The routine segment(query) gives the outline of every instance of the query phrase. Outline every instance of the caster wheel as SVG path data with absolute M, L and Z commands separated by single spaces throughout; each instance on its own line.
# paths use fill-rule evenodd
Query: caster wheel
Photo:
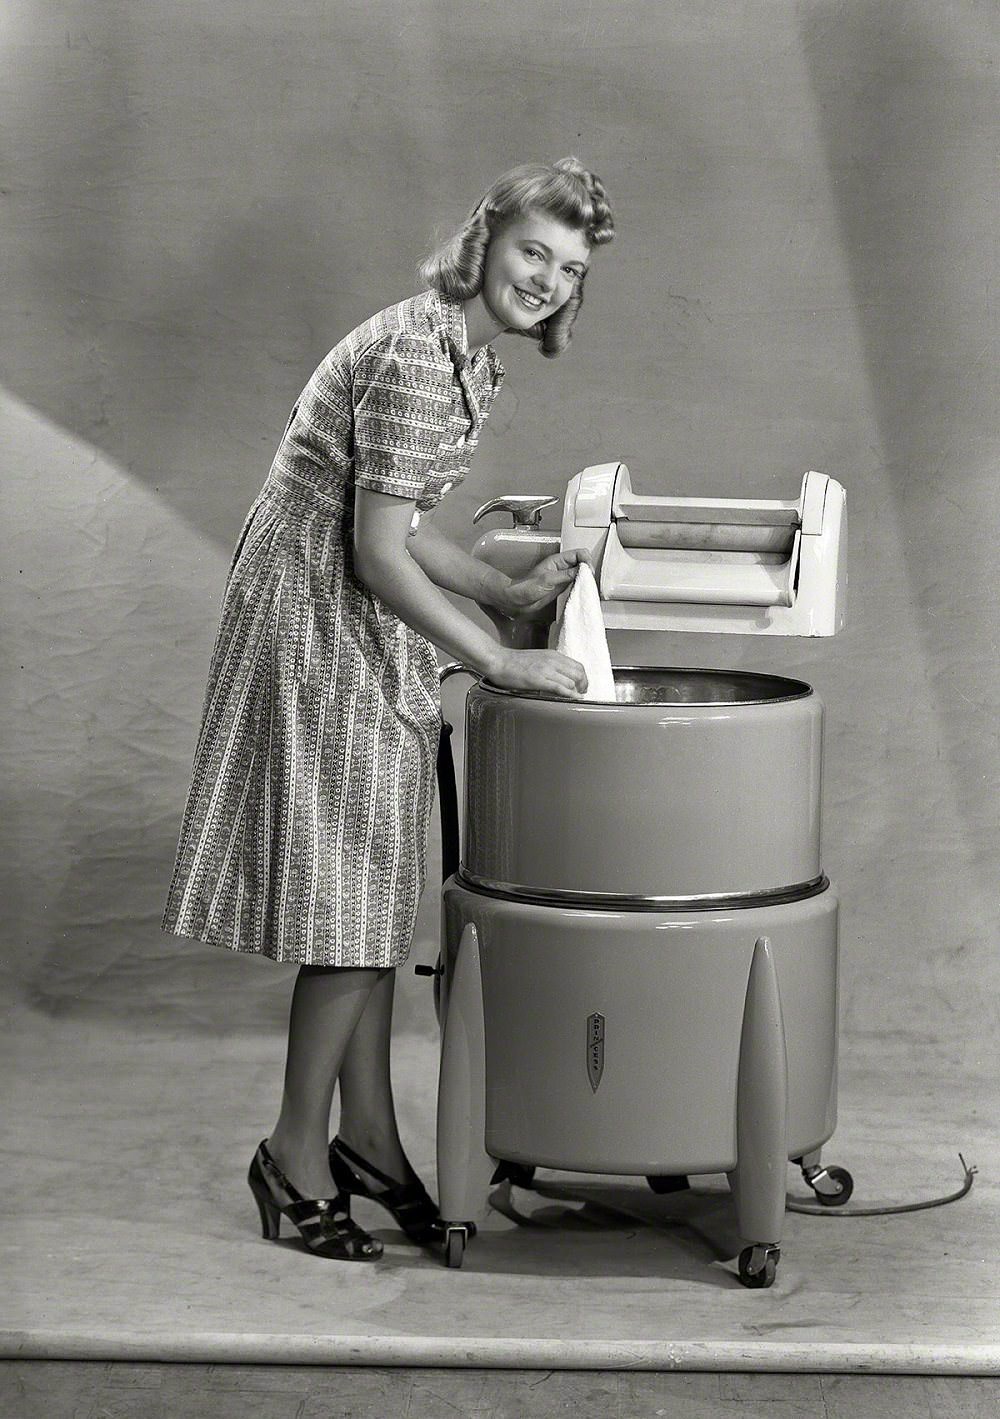
M 683 1175 L 646 1175 L 646 1181 L 651 1190 L 658 1195 L 668 1194 L 690 1189 L 690 1185 L 687 1177 Z
M 844 1204 L 854 1191 L 854 1180 L 846 1168 L 825 1168 L 813 1178 L 805 1178 L 816 1195 L 816 1201 L 826 1208 L 843 1208 Z
M 467 1229 L 463 1227 L 452 1227 L 447 1230 L 445 1249 L 446 1267 L 454 1269 L 461 1268 L 468 1237 Z
M 751 1289 L 768 1288 L 773 1285 L 780 1253 L 779 1248 L 766 1246 L 744 1248 L 739 1257 L 739 1279 L 744 1286 Z
M 837 1167 L 826 1168 L 826 1180 L 835 1187 L 836 1191 L 815 1190 L 815 1194 L 821 1205 L 829 1207 L 840 1206 L 846 1203 L 852 1195 L 854 1184 L 852 1176 L 847 1170 Z

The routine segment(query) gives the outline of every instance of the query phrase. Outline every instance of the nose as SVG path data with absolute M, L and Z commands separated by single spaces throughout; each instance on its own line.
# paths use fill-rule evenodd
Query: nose
M 554 288 L 554 274 L 547 269 L 537 269 L 532 276 L 532 283 L 541 293 L 550 294 Z

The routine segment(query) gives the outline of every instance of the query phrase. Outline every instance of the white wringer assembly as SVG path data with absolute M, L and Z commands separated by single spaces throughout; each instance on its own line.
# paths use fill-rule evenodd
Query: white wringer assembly
M 743 1241 L 738 1278 L 749 1287 L 771 1286 L 780 1254 L 788 1160 L 794 1161 L 823 1204 L 845 1202 L 853 1187 L 848 1173 L 821 1165 L 821 1150 L 835 1128 L 838 994 L 838 902 L 820 863 L 822 705 L 808 684 L 775 675 L 702 669 L 614 667 L 615 702 L 572 701 L 475 684 L 466 696 L 465 831 L 461 852 L 447 731 L 439 764 L 445 853 L 441 961 L 437 970 L 441 1057 L 438 1109 L 438 1182 L 448 1266 L 460 1266 L 492 1181 L 504 1176 L 530 1186 L 536 1167 L 644 1177 L 657 1193 L 683 1187 L 689 1174 L 727 1173 Z M 567 487 L 560 538 L 537 525 L 552 497 L 510 496 L 478 510 L 512 512 L 515 526 L 482 537 L 474 554 L 516 576 L 561 546 L 589 548 L 607 629 L 829 636 L 843 626 L 846 548 L 845 497 L 837 481 L 809 471 L 796 501 L 640 497 L 633 494 L 627 467 L 612 463 L 584 470 Z M 550 608 L 534 621 L 498 622 L 509 644 L 545 646 L 555 617 Z

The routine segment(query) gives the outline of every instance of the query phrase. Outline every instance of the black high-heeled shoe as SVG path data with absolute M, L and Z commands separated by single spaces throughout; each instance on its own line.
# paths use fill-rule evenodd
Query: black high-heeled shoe
M 383 1254 L 383 1244 L 360 1228 L 350 1217 L 350 1198 L 341 1190 L 331 1199 L 304 1199 L 275 1163 L 264 1139 L 250 1163 L 248 1182 L 259 1208 L 263 1237 L 273 1240 L 279 1239 L 281 1218 L 286 1217 L 298 1230 L 307 1248 L 319 1256 L 346 1260 L 375 1261 Z
M 406 1236 L 420 1246 L 443 1242 L 445 1233 L 444 1223 L 438 1208 L 418 1178 L 406 1183 L 397 1182 L 358 1154 L 336 1136 L 330 1144 L 329 1159 L 331 1173 L 338 1187 L 345 1193 L 369 1199 L 385 1207 L 393 1216 Z M 385 1185 L 384 1190 L 376 1191 L 351 1168 L 351 1162 Z

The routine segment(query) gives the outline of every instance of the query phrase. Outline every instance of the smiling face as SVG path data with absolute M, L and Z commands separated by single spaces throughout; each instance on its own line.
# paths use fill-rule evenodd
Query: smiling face
M 587 269 L 591 249 L 583 233 L 545 214 L 530 212 L 502 227 L 491 239 L 486 255 L 482 291 L 483 302 L 500 329 L 526 330 L 549 317 L 562 307 Z

